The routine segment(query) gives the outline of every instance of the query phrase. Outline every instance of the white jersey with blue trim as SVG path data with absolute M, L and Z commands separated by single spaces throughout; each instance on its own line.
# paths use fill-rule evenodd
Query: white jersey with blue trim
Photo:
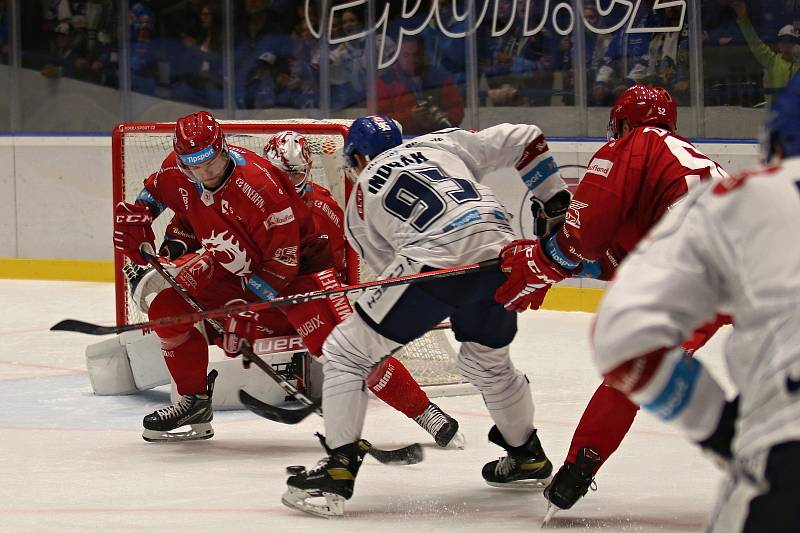
M 739 422 L 733 447 L 736 454 L 747 455 L 790 440 L 800 440 L 800 254 L 800 157 L 787 159 L 780 165 L 713 184 L 701 185 L 661 220 L 654 230 L 624 262 L 598 311 L 593 337 L 595 362 L 604 374 L 628 360 L 663 347 L 675 347 L 696 328 L 721 312 L 733 315 L 734 328 L 724 350 L 730 375 L 740 395 Z
M 374 272 L 381 273 L 397 254 L 434 268 L 448 268 L 495 258 L 504 245 L 516 238 L 507 210 L 501 205 L 490 188 L 480 183 L 485 175 L 500 168 L 517 168 L 521 178 L 533 195 L 545 201 L 566 187 L 540 129 L 536 126 L 503 124 L 477 132 L 451 129 L 420 136 L 374 158 L 360 174 L 346 210 L 346 234 L 348 241 Z

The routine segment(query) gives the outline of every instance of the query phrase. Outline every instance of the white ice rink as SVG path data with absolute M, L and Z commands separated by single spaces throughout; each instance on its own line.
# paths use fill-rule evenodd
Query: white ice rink
M 384 466 L 367 457 L 343 519 L 325 521 L 291 510 L 280 503 L 287 465 L 312 465 L 324 455 L 313 433 L 322 430 L 321 418 L 311 417 L 296 427 L 265 421 L 246 411 L 215 413 L 215 437 L 207 441 L 167 445 L 148 444 L 141 439 L 141 417 L 167 402 L 168 391 L 157 390 L 136 396 L 98 397 L 92 394 L 84 362 L 84 347 L 100 338 L 47 331 L 59 319 L 74 318 L 110 324 L 114 318 L 112 284 L 0 280 L 0 532 L 231 531 L 345 531 L 352 533 L 379 531 L 452 531 L 537 531 L 547 505 L 540 492 L 511 491 L 487 487 L 480 475 L 482 464 L 503 454 L 486 440 L 491 422 L 478 395 L 437 399 L 438 403 L 459 420 L 468 442 L 465 451 L 437 449 L 425 432 L 383 403 L 371 401 L 364 436 L 376 445 L 389 449 L 416 441 L 426 443 L 426 461 L 415 466 Z M 640 414 L 626 440 L 597 476 L 597 488 L 570 510 L 559 513 L 548 528 L 560 531 L 639 531 L 676 532 L 701 531 L 721 476 L 696 448 L 647 413 Z M 531 379 L 540 438 L 556 469 L 562 462 L 577 420 L 599 381 L 590 363 L 586 336 L 591 314 L 540 311 L 521 315 L 520 333 L 512 347 L 513 360 Z M 716 338 L 698 354 L 720 375 L 722 338 Z

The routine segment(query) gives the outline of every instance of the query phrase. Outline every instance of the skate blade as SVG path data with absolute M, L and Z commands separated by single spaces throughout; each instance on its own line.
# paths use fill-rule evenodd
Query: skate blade
M 203 423 L 199 424 L 194 424 L 190 425 L 188 430 L 182 431 L 161 431 L 146 429 L 143 430 L 142 437 L 145 441 L 155 443 L 177 442 L 197 440 L 204 440 L 213 437 L 214 433 L 213 429 L 210 423 Z
M 544 518 L 541 525 L 542 528 L 546 527 L 550 521 L 560 509 L 556 506 L 549 502 L 548 503 L 548 507 Z
M 512 490 L 528 490 L 535 491 L 542 490 L 550 484 L 551 477 L 540 479 L 526 479 L 503 483 L 486 481 L 487 484 L 493 487 Z
M 337 518 L 343 516 L 345 499 L 341 496 L 336 494 L 320 492 L 311 492 L 293 487 L 288 487 L 286 492 L 282 496 L 282 503 L 288 507 L 299 510 L 311 515 L 323 518 Z M 323 498 L 325 503 L 320 503 Z
M 449 442 L 443 447 L 446 449 L 454 449 L 463 450 L 465 446 L 466 440 L 463 434 L 459 430 L 453 436 Z

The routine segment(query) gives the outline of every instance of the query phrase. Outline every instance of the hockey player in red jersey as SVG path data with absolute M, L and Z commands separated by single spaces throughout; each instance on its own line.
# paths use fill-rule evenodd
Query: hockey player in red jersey
M 580 276 L 609 280 L 622 260 L 670 208 L 682 199 L 692 185 L 700 181 L 725 178 L 726 174 L 721 167 L 676 133 L 677 111 L 675 102 L 666 89 L 637 85 L 623 92 L 612 109 L 608 129 L 609 141 L 594 154 L 568 208 L 565 224 L 553 235 L 536 241 L 521 240 L 511 243 L 501 252 L 502 266 L 508 277 L 508 282 L 497 291 L 496 298 L 508 308 L 519 311 L 540 306 L 550 286 L 567 277 Z M 602 463 L 616 450 L 633 422 L 638 407 L 617 390 L 603 384 L 598 388 L 587 407 L 576 430 L 565 462 L 544 492 L 545 497 L 559 509 L 568 509 L 586 493 Z M 721 316 L 717 321 L 702 328 L 684 346 L 689 353 L 698 348 L 720 327 L 730 320 Z
M 344 213 L 328 190 L 311 179 L 311 154 L 305 137 L 293 131 L 283 131 L 272 136 L 264 147 L 264 156 L 275 166 L 285 171 L 293 182 L 298 193 L 311 207 L 317 234 L 328 241 L 332 264 L 341 279 L 346 280 L 346 245 L 343 226 Z M 410 418 L 432 435 L 438 446 L 464 448 L 464 436 L 458 431 L 459 423 L 431 401 L 403 364 L 394 357 L 389 357 L 367 377 L 367 386 L 376 396 Z M 352 312 L 348 302 L 344 300 L 348 310 Z
M 115 208 L 114 242 L 116 248 L 138 265 L 145 262 L 139 250 L 153 246 L 152 220 L 167 207 L 186 218 L 203 249 L 179 271 L 177 279 L 198 302 L 207 307 L 220 307 L 234 302 L 265 300 L 281 293 L 305 292 L 325 270 L 329 262 L 326 242 L 315 235 L 310 209 L 296 193 L 287 175 L 276 169 L 259 155 L 240 147 L 228 146 L 219 123 L 206 111 L 180 118 L 176 125 L 173 151 L 166 157 L 159 170 L 145 180 L 144 188 L 134 204 L 120 203 Z M 206 375 L 208 352 L 206 337 L 194 326 L 167 326 L 155 328 L 167 366 L 181 396 L 178 403 L 145 416 L 143 437 L 147 440 L 180 440 L 209 438 L 213 435 L 211 399 L 215 374 Z M 310 351 L 316 350 L 324 339 L 318 326 L 322 317 L 331 322 L 336 309 L 331 299 L 314 308 L 297 306 L 287 311 L 287 319 L 297 327 L 305 325 L 304 340 Z M 241 340 L 254 331 L 260 315 L 243 313 L 226 319 L 225 350 L 238 353 Z M 171 288 L 159 292 L 149 306 L 148 315 L 152 319 L 190 312 L 192 308 Z M 188 424 L 191 430 L 175 433 L 171 432 Z

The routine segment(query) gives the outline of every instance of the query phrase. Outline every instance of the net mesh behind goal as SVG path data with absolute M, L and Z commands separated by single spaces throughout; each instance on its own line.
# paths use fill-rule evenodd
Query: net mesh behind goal
M 243 147 L 260 154 L 267 140 L 277 131 L 294 130 L 305 135 L 312 152 L 312 179 L 330 190 L 333 196 L 341 206 L 345 206 L 349 184 L 345 176 L 342 146 L 350 120 L 335 120 L 288 119 L 277 121 L 220 121 L 229 144 Z M 115 130 L 112 137 L 114 185 L 114 201 L 134 201 L 148 175 L 157 170 L 163 160 L 172 149 L 174 123 L 138 124 L 120 124 Z M 435 330 L 406 346 L 396 357 L 403 361 L 417 381 L 424 386 L 464 383 L 456 367 L 456 355 L 443 331 Z M 115 271 L 117 318 L 119 324 L 143 321 L 148 318 L 130 301 L 126 278 L 121 272 L 126 260 L 121 254 L 115 254 Z M 364 268 L 353 251 L 348 249 L 348 283 L 375 279 L 373 275 Z M 160 244 L 172 214 L 168 209 L 153 222 L 157 249 Z

